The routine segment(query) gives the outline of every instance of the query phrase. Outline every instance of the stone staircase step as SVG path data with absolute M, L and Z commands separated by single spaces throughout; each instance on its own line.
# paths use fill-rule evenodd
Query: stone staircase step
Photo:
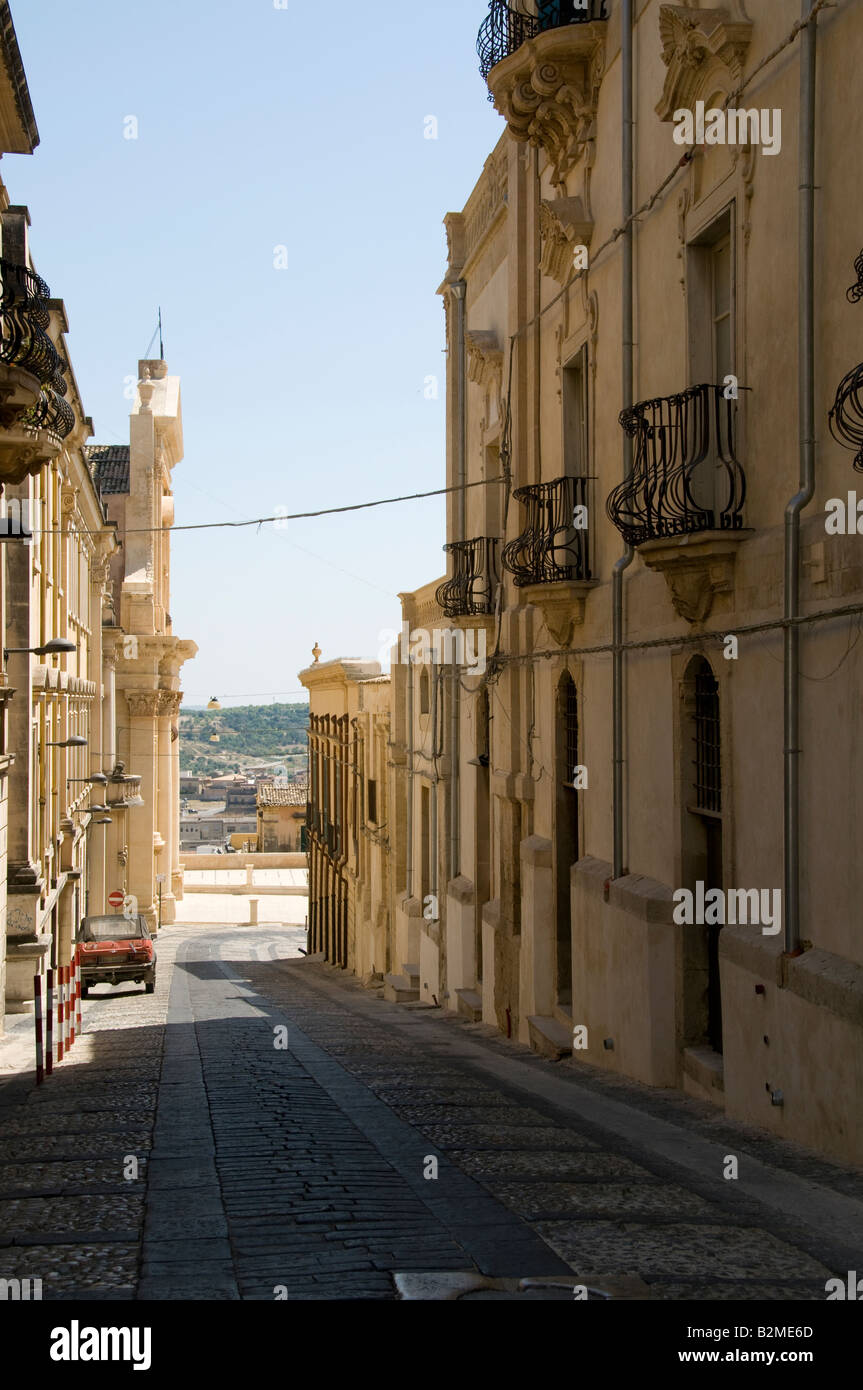
M 555 1018 L 548 1016 L 528 1016 L 528 1022 L 531 1049 L 540 1054 L 556 1060 L 572 1054 L 572 1033 Z
M 468 988 L 462 988 L 455 991 L 457 999 L 457 1012 L 475 1022 L 482 1021 L 482 999 L 476 991 Z

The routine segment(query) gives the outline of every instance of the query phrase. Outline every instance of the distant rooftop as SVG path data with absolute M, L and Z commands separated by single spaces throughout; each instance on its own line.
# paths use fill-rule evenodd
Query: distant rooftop
M 102 494 L 128 494 L 130 490 L 129 480 L 130 466 L 130 447 L 126 445 L 86 445 L 84 451 L 93 473 L 94 478 Z
M 285 786 L 262 786 L 258 788 L 257 800 L 258 806 L 305 806 L 307 802 L 308 790 L 307 785 L 298 783 Z

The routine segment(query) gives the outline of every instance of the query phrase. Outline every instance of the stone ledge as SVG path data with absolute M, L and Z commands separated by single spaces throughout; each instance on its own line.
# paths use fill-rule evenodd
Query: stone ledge
M 520 855 L 522 863 L 536 867 L 551 868 L 553 845 L 551 840 L 545 837 L 537 835 L 532 835 L 521 842 L 520 849 Z
M 475 887 L 473 881 L 464 875 L 460 874 L 447 883 L 446 894 L 456 902 L 462 904 L 473 904 L 475 899 Z
M 821 949 L 812 949 L 797 957 L 784 957 L 787 987 L 811 1004 L 828 1009 L 839 1017 L 859 1027 L 863 1027 L 863 966 L 857 964 Z
M 779 988 L 783 987 L 783 940 L 781 935 L 770 937 L 763 936 L 758 928 L 736 925 L 727 925 L 722 928 L 719 938 L 719 953 L 721 958 L 769 982 Z
M 662 923 L 673 926 L 673 890 L 667 885 L 644 875 L 629 873 L 616 880 L 612 879 L 613 867 L 608 861 L 603 861 L 586 855 L 572 867 L 571 873 L 573 885 L 584 886 L 595 896 L 605 894 L 605 886 L 608 882 L 608 903 L 648 923 Z

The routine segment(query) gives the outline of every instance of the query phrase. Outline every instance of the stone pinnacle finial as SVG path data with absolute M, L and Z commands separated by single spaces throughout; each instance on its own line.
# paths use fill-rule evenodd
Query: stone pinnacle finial
M 312 650 L 312 654 L 314 658 L 314 662 L 318 664 L 321 653 L 321 649 L 316 641 L 314 648 Z

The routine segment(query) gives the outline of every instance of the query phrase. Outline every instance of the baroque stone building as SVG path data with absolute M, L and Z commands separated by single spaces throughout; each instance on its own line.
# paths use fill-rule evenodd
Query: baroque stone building
M 732 0 L 725 6 L 608 0 L 571 8 L 493 3 L 478 40 L 482 71 L 506 127 L 463 211 L 447 215 L 448 262 L 441 291 L 447 314 L 447 576 L 402 599 L 414 660 L 395 657 L 391 684 L 389 881 L 355 925 L 357 960 L 381 913 L 391 924 L 386 963 L 392 992 L 460 1009 L 539 1050 L 685 1091 L 765 1129 L 849 1160 L 863 1157 L 863 937 L 858 926 L 862 868 L 856 851 L 863 548 L 854 515 L 852 453 L 860 444 L 863 191 L 847 177 L 847 144 L 863 47 L 863 12 L 852 3 L 824 9 L 799 31 L 797 0 Z M 449 630 L 449 659 L 432 637 L 436 624 Z
M 343 659 L 320 663 L 316 647 L 315 663 L 298 674 L 309 693 L 310 717 L 307 839 L 309 860 L 309 951 L 364 977 L 380 976 L 387 967 L 390 948 L 390 808 L 388 785 L 389 678 L 380 676 L 380 663 Z
M 169 917 L 182 884 L 178 842 L 178 753 L 176 738 L 179 666 L 196 648 L 171 636 L 168 611 L 169 574 L 167 528 L 171 524 L 170 469 L 183 454 L 178 385 L 162 363 L 143 363 L 129 449 L 105 451 L 85 444 L 92 433 L 68 356 L 66 309 L 36 272 L 30 248 L 30 220 L 27 208 L 13 204 L 0 181 L 0 605 L 4 636 L 0 699 L 0 1016 L 33 1009 L 34 975 L 71 962 L 75 932 L 83 914 L 106 912 L 108 894 L 119 887 L 154 921 L 155 874 L 165 873 L 164 906 Z M 8 4 L 0 0 L 0 152 L 32 153 L 39 139 Z M 128 498 L 116 505 L 118 454 L 124 456 Z
M 116 760 L 139 779 L 142 805 L 114 821 L 106 853 L 111 886 L 132 894 L 151 928 L 157 926 L 157 905 L 161 900 L 161 923 L 173 923 L 183 891 L 183 872 L 180 856 L 180 750 L 179 746 L 180 668 L 198 651 L 195 643 L 174 636 L 170 611 L 170 528 L 175 517 L 170 474 L 184 456 L 179 378 L 170 376 L 164 360 L 139 361 L 139 381 L 130 423 L 130 446 L 91 446 L 88 455 L 111 521 L 116 525 L 120 545 L 110 564 L 111 605 L 114 627 L 112 685 L 116 707 Z

